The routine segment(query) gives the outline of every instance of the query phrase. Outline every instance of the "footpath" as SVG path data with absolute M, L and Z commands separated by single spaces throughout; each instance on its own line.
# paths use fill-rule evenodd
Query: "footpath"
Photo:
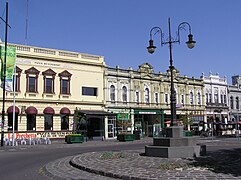
M 144 156 L 144 149 L 136 151 L 104 152 L 95 152 L 79 154 L 80 155 L 62 158 L 49 163 L 45 166 L 43 170 L 45 174 L 53 179 L 64 179 L 109 180 L 113 179 L 136 180 L 145 180 L 143 179 L 152 180 L 166 180 L 170 179 L 175 180 L 218 180 L 223 179 L 227 180 L 236 179 L 241 179 L 241 142 L 236 139 L 232 139 L 213 139 L 198 140 L 198 143 L 207 145 L 207 155 L 205 156 L 194 158 L 174 158 L 166 159 L 168 158 L 150 157 Z M 151 138 L 147 139 L 144 138 L 138 142 L 144 141 L 151 142 Z M 118 143 L 115 141 L 106 143 L 111 146 L 112 143 Z M 93 146 L 96 143 L 92 143 Z

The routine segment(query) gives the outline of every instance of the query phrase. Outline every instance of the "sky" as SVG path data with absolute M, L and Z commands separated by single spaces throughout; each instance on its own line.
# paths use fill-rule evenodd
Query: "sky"
M 64 50 L 104 56 L 107 67 L 118 67 L 125 69 L 130 67 L 137 71 L 139 65 L 147 62 L 152 65 L 156 73 L 163 72 L 164 74 L 169 67 L 169 49 L 168 45 L 160 46 L 160 33 L 154 36 L 154 43 L 157 47 L 155 53 L 149 54 L 146 48 L 148 45 L 150 31 L 152 27 L 159 26 L 162 30 L 164 34 L 164 40 L 167 40 L 168 30 L 168 18 L 171 18 L 171 31 L 173 39 L 177 38 L 176 34 L 179 24 L 183 22 L 187 22 L 191 25 L 193 37 L 196 42 L 196 46 L 192 49 L 188 49 L 185 43 L 187 41 L 188 31 L 182 30 L 180 34 L 181 43 L 173 44 L 172 54 L 174 67 L 179 70 L 181 75 L 199 78 L 203 72 L 207 77 L 211 71 L 214 74 L 218 73 L 220 77 L 227 76 L 228 82 L 231 82 L 231 76 L 236 75 L 241 75 L 241 0 L 176 0 L 28 0 L 28 12 L 27 9 L 27 0 L 8 0 L 9 8 L 9 18 L 8 41 L 10 43 Z M 5 6 L 6 0 L 0 0 L 0 16 L 5 20 Z M 5 25 L 1 20 L 0 25 L 0 37 L 4 42 Z

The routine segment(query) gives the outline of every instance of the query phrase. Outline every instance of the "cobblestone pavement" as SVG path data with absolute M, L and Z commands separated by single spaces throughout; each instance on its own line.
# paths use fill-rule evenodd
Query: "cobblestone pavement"
M 205 140 L 199 141 L 203 144 L 215 146 L 225 147 L 227 148 L 219 148 L 221 150 L 208 152 L 206 156 L 195 158 L 165 158 L 149 157 L 143 156 L 144 150 L 138 151 L 102 152 L 97 152 L 85 153 L 70 157 L 62 158 L 48 164 L 44 167 L 44 170 L 48 176 L 54 179 L 94 179 L 98 180 L 121 179 L 131 180 L 146 179 L 155 180 L 160 179 L 186 180 L 190 179 L 199 180 L 218 180 L 223 179 L 227 180 L 236 179 L 241 179 L 241 143 L 234 140 L 221 141 L 219 140 Z M 236 147 L 231 149 L 229 146 Z

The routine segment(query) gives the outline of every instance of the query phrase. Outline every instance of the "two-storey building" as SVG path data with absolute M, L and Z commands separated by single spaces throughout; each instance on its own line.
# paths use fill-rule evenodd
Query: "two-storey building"
M 170 106 L 170 73 L 169 69 L 166 73 L 155 73 L 152 66 L 147 63 L 145 63 L 139 66 L 138 70 L 133 70 L 132 68 L 122 69 L 118 67 L 114 68 L 106 68 L 105 75 L 105 97 L 108 111 L 118 114 L 117 121 L 124 121 L 127 128 L 121 124 L 120 126 L 115 122 L 109 125 L 113 132 L 116 132 L 115 129 L 131 131 L 131 130 L 136 129 L 141 130 L 142 134 L 149 135 L 155 135 L 155 127 L 159 125 L 169 124 L 171 115 Z M 202 79 L 190 78 L 186 76 L 180 76 L 179 71 L 175 69 L 174 72 L 174 80 L 177 102 L 177 119 L 181 119 L 185 114 L 189 119 L 190 121 L 198 126 L 205 118 L 205 112 L 204 85 Z

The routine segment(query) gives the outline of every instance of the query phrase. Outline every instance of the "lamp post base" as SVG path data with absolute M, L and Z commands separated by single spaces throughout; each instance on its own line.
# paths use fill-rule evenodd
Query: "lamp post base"
M 196 138 L 194 137 L 183 137 L 183 127 L 179 126 L 174 126 L 167 128 L 167 137 L 163 137 L 153 138 L 153 145 L 149 145 L 145 146 L 145 155 L 148 156 L 156 157 L 171 158 L 177 158 L 194 157 L 198 157 L 206 154 L 206 145 L 202 146 L 196 145 Z

